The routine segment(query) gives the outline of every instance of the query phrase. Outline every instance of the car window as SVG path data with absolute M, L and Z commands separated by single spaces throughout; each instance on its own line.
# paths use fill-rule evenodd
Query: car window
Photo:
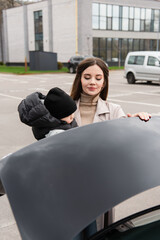
M 145 56 L 137 56 L 135 64 L 139 65 L 143 65 L 144 64 L 144 60 Z
M 130 56 L 128 60 L 128 64 L 135 64 L 135 60 L 136 56 Z
M 155 66 L 157 61 L 158 63 L 159 61 L 157 58 L 150 56 L 149 55 L 147 65 L 151 66 Z
M 119 240 L 117 239 L 126 240 L 143 240 L 141 239 L 148 240 L 159 240 L 160 238 L 160 205 L 142 211 L 134 214 L 111 225 L 107 228 L 101 231 L 101 233 L 97 234 L 96 234 L 89 239 L 92 240 L 100 240 L 98 239 L 105 240 Z
M 85 58 L 80 57 L 76 57 L 72 59 L 75 61 L 81 61 Z
M 128 60 L 128 64 L 134 64 L 139 65 L 143 65 L 144 63 L 145 56 L 130 56 Z

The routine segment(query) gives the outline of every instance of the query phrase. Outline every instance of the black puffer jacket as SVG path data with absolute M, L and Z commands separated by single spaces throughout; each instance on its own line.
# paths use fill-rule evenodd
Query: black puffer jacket
M 19 116 L 21 121 L 29 126 L 33 127 L 32 128 L 33 133 L 36 139 L 39 140 L 46 137 L 44 136 L 50 131 L 56 129 L 60 129 L 67 130 L 71 128 L 77 127 L 77 123 L 74 119 L 71 124 L 68 124 L 60 120 L 53 117 L 49 112 L 45 106 L 42 101 L 46 98 L 45 97 L 42 93 L 38 92 L 34 92 L 21 101 L 18 107 Z

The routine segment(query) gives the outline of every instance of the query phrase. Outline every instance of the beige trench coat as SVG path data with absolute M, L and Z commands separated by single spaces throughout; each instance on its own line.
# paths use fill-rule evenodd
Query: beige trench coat
M 98 100 L 96 112 L 94 118 L 93 123 L 100 122 L 108 120 L 116 119 L 121 118 L 127 117 L 126 116 L 121 107 L 121 106 L 116 104 L 110 103 L 99 98 Z M 79 99 L 76 103 L 77 105 L 77 109 L 75 113 L 75 119 L 77 122 L 78 126 L 81 126 L 81 119 L 79 106 L 80 102 L 80 100 Z M 98 231 L 104 227 L 104 215 L 102 215 L 97 218 L 97 229 Z M 112 220 L 110 221 L 114 221 L 114 207 L 110 212 L 111 216 L 110 216 Z
M 121 118 L 126 117 L 126 116 L 122 109 L 120 105 L 115 104 L 111 103 L 107 103 L 109 102 L 103 100 L 100 98 L 99 97 L 97 105 L 97 109 L 94 118 L 93 123 L 100 122 L 107 120 L 109 120 Z M 81 119 L 79 107 L 80 101 L 79 99 L 76 103 L 77 105 L 77 109 L 75 113 L 75 119 L 77 122 L 78 126 L 81 126 Z

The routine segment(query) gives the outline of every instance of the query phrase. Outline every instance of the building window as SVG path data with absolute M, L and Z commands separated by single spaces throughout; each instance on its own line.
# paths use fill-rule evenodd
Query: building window
M 158 32 L 159 30 L 159 16 L 160 18 L 159 14 L 159 10 L 154 10 L 153 17 L 154 15 L 154 32 Z
M 100 4 L 100 29 L 106 29 L 106 4 Z
M 124 61 L 128 52 L 128 44 L 126 43 L 128 43 L 127 39 L 122 39 L 121 53 L 121 59 Z
M 113 12 L 112 25 L 112 29 L 115 30 L 119 30 L 119 6 L 113 5 Z
M 35 37 L 35 50 L 38 51 L 43 51 L 43 24 L 42 19 L 43 21 L 42 16 L 42 11 L 35 11 L 34 14 L 34 21 Z
M 93 38 L 93 56 L 98 57 L 99 57 L 99 39 L 97 38 Z
M 113 39 L 109 38 L 107 40 L 107 46 L 106 53 L 107 51 L 107 56 L 106 60 L 110 62 L 111 60 L 111 56 L 112 44 L 112 40 Z
M 119 47 L 119 43 L 118 38 L 113 38 L 112 41 L 113 46 L 112 51 L 112 61 L 114 62 L 118 62 L 119 54 L 119 49 L 120 51 Z
M 150 32 L 151 30 L 151 9 L 146 9 L 145 23 L 145 30 L 146 32 Z
M 128 39 L 128 52 L 133 50 L 133 39 Z
M 101 57 L 105 62 L 106 58 L 106 38 L 100 38 L 100 55 Z
M 99 29 L 99 4 L 97 3 L 93 3 L 92 6 L 92 25 L 93 29 Z
M 127 7 L 123 7 L 122 10 L 122 30 L 124 31 L 128 31 L 129 29 L 129 18 L 128 20 L 129 14 L 129 8 Z
M 110 66 L 115 65 L 113 66 L 123 65 L 128 52 L 133 51 L 156 51 L 154 50 L 160 49 L 160 42 L 156 40 L 152 39 L 142 39 L 114 38 L 93 38 L 93 54 L 94 56 L 102 58 L 104 61 L 108 62 Z M 136 64 L 142 64 L 142 58 L 138 58 Z
M 138 31 L 147 32 L 156 32 L 160 31 L 160 11 L 157 9 L 152 9 L 133 7 L 114 5 L 102 3 L 93 3 L 92 6 L 92 28 L 94 29 L 124 31 L 133 31 L 140 32 Z
M 140 31 L 140 8 L 135 8 L 134 15 L 134 31 Z
M 145 50 L 144 45 L 145 47 L 144 43 L 144 39 L 140 39 L 140 49 L 138 50 L 143 51 Z

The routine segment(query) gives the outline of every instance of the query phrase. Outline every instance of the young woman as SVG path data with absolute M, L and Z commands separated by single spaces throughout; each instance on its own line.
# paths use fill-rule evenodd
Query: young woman
M 98 58 L 89 58 L 84 60 L 79 64 L 74 82 L 72 88 L 71 93 L 71 97 L 75 100 L 77 105 L 77 109 L 75 113 L 75 119 L 79 127 L 84 125 L 102 121 L 115 119 L 129 117 L 139 117 L 141 120 L 148 121 L 151 115 L 145 112 L 142 112 L 133 114 L 129 114 L 125 115 L 120 105 L 115 104 L 107 102 L 108 88 L 108 84 L 109 86 L 108 80 L 109 72 L 108 68 L 105 63 L 105 62 Z M 96 231 L 96 227 L 95 222 L 93 222 L 77 236 L 74 240 L 79 240 L 84 239 L 91 236 Z M 104 224 L 104 216 L 100 216 L 97 220 L 97 229 L 99 230 L 103 228 Z
M 76 100 L 77 106 L 77 110 L 75 113 L 75 118 L 79 127 L 87 124 L 120 118 L 129 117 L 139 117 L 141 120 L 148 121 L 151 115 L 145 112 L 142 112 L 133 114 L 129 114 L 125 115 L 120 105 L 115 104 L 107 102 L 108 88 L 108 84 L 109 86 L 108 79 L 109 73 L 108 68 L 105 63 L 101 59 L 97 58 L 89 58 L 84 60 L 79 64 L 74 82 L 72 88 L 71 93 L 71 97 Z

